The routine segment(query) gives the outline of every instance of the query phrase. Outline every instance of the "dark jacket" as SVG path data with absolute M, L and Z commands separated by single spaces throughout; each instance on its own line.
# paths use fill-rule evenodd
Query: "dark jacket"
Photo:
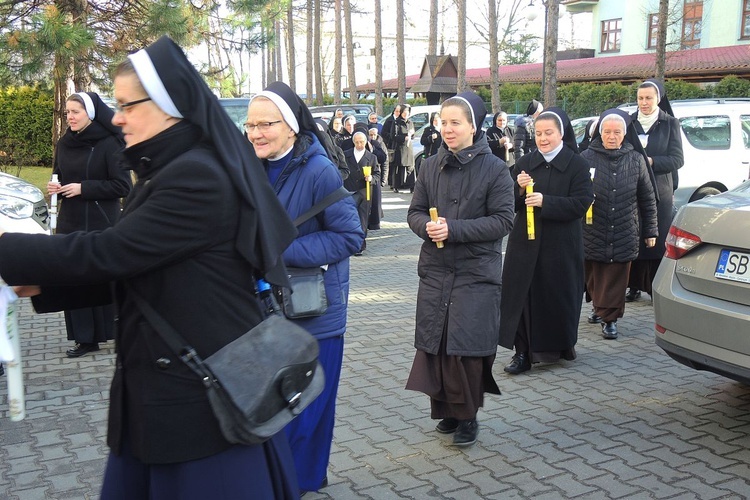
M 111 388 L 108 443 L 114 453 L 119 454 L 124 431 L 134 457 L 147 464 L 176 463 L 205 457 L 228 449 L 208 402 L 204 384 L 167 346 L 142 315 L 124 282 L 133 288 L 205 358 L 262 321 L 261 306 L 254 293 L 254 269 L 237 251 L 236 242 L 240 213 L 240 197 L 214 151 L 200 143 L 201 130 L 182 121 L 153 138 L 124 150 L 127 164 L 135 170 L 139 179 L 127 200 L 121 219 L 115 226 L 102 231 L 36 238 L 32 235 L 6 234 L 0 238 L 0 274 L 9 283 L 41 283 L 43 294 L 33 301 L 39 312 L 91 305 L 100 294 L 95 285 L 117 281 L 117 362 Z
M 312 267 L 328 265 L 324 275 L 328 308 L 322 316 L 294 320 L 317 338 L 326 338 L 343 335 L 346 329 L 347 304 L 349 285 L 349 257 L 360 249 L 364 237 L 354 203 L 351 198 L 346 198 L 335 203 L 298 227 L 298 236 L 284 252 L 283 258 L 286 265 L 292 267 Z M 293 150 L 293 157 L 272 186 L 291 219 L 295 219 L 342 185 L 341 179 L 317 139 L 311 135 L 299 134 Z M 346 183 L 355 176 L 355 172 L 351 171 Z
M 658 232 L 656 221 L 656 204 L 651 180 L 643 156 L 634 150 L 633 146 L 626 141 L 619 150 L 608 150 L 604 148 L 600 137 L 597 137 L 581 155 L 595 172 L 593 182 L 595 196 L 592 224 L 584 224 L 584 240 L 585 256 L 587 260 L 609 263 L 614 262 L 630 262 L 638 256 L 639 242 L 645 238 L 656 237 Z M 643 228 L 639 219 L 643 221 Z
M 442 137 L 440 131 L 431 125 L 424 130 L 420 140 L 420 142 L 424 147 L 424 158 L 427 158 L 436 154 L 442 144 Z M 433 134 L 437 134 L 437 138 L 432 138 Z
M 518 161 L 522 156 L 530 154 L 532 151 L 536 150 L 536 145 L 534 135 L 533 119 L 530 116 L 524 115 L 517 118 L 515 125 L 514 142 L 514 148 L 515 160 Z
M 514 146 L 513 148 L 514 138 L 513 133 L 509 127 L 505 126 L 504 130 L 494 126 L 487 129 L 486 134 L 488 143 L 494 155 L 506 162 L 506 163 L 510 168 L 514 162 Z M 511 144 L 510 149 L 506 149 L 505 144 L 507 142 Z M 497 113 L 495 116 L 495 122 L 497 118 Z M 501 140 L 505 138 L 505 142 Z
M 371 166 L 372 184 L 380 184 L 380 170 L 379 163 L 376 156 L 369 151 L 365 150 L 363 155 L 358 163 L 354 155 L 355 149 L 350 149 L 344 152 L 350 172 L 349 178 L 343 183 L 347 190 L 354 192 L 360 192 L 364 197 L 367 183 L 362 168 L 364 166 Z
M 510 176 L 515 180 L 522 170 L 534 179 L 534 191 L 543 193 L 543 207 L 534 209 L 535 239 L 529 241 L 527 233 L 527 212 L 524 197 L 516 181 L 514 185 L 516 215 L 513 229 L 508 240 L 505 265 L 503 269 L 503 293 L 501 309 L 500 344 L 508 349 L 513 347 L 523 308 L 528 307 L 531 313 L 531 352 L 565 351 L 576 344 L 584 286 L 584 259 L 581 220 L 594 198 L 588 163 L 566 146 L 551 162 L 547 163 L 541 153 L 537 150 L 517 161 Z
M 414 132 L 414 128 L 411 120 L 405 120 L 399 116 L 395 121 L 393 129 L 394 159 L 391 166 L 400 167 L 414 167 L 414 158 L 412 145 L 410 140 L 413 136 Z
M 648 143 L 645 149 L 648 156 L 653 159 L 652 169 L 655 175 L 658 194 L 657 212 L 659 237 L 654 248 L 646 248 L 642 240 L 638 259 L 661 259 L 664 253 L 666 239 L 673 216 L 673 193 L 678 184 L 678 169 L 683 166 L 684 160 L 679 121 L 659 108 L 658 119 L 652 126 L 648 133 Z M 637 111 L 630 116 L 633 116 L 633 122 L 639 134 L 644 132 L 641 125 L 637 120 Z
M 387 147 L 382 136 L 378 135 L 376 140 L 369 140 L 373 147 L 373 153 L 377 157 L 380 167 L 380 185 L 384 187 L 388 179 L 389 165 L 389 160 Z
M 502 239 L 512 228 L 513 206 L 512 182 L 504 163 L 492 154 L 482 134 L 476 143 L 455 154 L 444 148 L 423 162 L 409 209 L 407 220 L 412 231 L 423 240 L 418 265 L 419 283 L 416 318 L 415 347 L 430 354 L 437 354 L 444 328 L 447 336 L 447 354 L 462 356 L 487 356 L 496 354 L 501 287 Z M 439 215 L 447 220 L 449 235 L 441 250 L 426 235 L 426 223 L 430 220 L 429 207 L 436 207 Z
M 94 121 L 81 132 L 76 133 L 68 129 L 57 144 L 53 173 L 58 174 L 61 185 L 81 183 L 81 195 L 68 198 L 59 195 L 61 206 L 57 224 L 57 233 L 68 233 L 79 230 L 87 231 L 104 229 L 113 225 L 120 216 L 121 208 L 120 199 L 128 195 L 131 188 L 130 172 L 121 167 L 117 153 L 123 146 L 120 140 Z
M 386 145 L 387 149 L 392 150 L 394 149 L 393 138 L 395 119 L 393 113 L 384 120 L 382 129 L 380 133 Z

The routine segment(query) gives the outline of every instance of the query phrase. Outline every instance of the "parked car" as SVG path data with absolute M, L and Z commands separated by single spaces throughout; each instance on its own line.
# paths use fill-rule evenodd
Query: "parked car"
M 494 125 L 493 122 L 494 113 L 488 112 L 483 122 L 482 129 L 485 131 Z M 518 117 L 523 115 L 517 114 L 507 114 L 508 118 L 508 125 L 512 132 L 515 132 L 515 122 Z
M 728 98 L 724 99 L 709 99 L 677 100 L 671 102 L 675 116 L 679 119 L 682 130 L 682 139 L 685 162 L 683 167 L 679 170 L 679 186 L 675 193 L 674 201 L 676 207 L 713 195 L 721 193 L 740 184 L 750 176 L 750 98 Z M 619 106 L 631 113 L 637 108 L 634 104 Z
M 314 118 L 322 118 L 327 121 L 329 121 L 336 109 L 341 108 L 345 115 L 354 115 L 357 121 L 361 123 L 367 123 L 369 114 L 374 111 L 374 106 L 367 104 L 344 104 L 340 105 L 309 106 L 309 108 Z
M 21 179 L 6 173 L 0 172 L 0 232 L 48 233 L 49 213 L 43 192 L 35 186 Z
M 594 119 L 598 119 L 598 116 L 590 116 L 572 120 L 571 124 L 574 130 L 577 144 L 581 144 L 582 140 L 583 140 L 586 127 L 590 120 Z
M 750 180 L 735 189 L 685 205 L 677 213 L 667 238 L 665 255 L 653 283 L 653 296 L 656 336 L 656 344 L 675 360 L 696 370 L 708 370 L 750 385 Z
M 421 105 L 417 106 L 412 106 L 411 109 L 410 120 L 411 120 L 416 131 L 429 123 L 429 119 L 433 112 L 440 112 L 441 106 L 439 105 Z
M 244 123 L 246 123 L 248 106 L 251 99 L 249 96 L 245 98 L 219 98 L 219 102 L 239 129 L 244 135 Z

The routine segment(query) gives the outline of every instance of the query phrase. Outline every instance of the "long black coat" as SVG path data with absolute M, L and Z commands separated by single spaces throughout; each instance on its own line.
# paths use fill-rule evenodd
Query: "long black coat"
M 528 240 L 525 194 L 520 194 L 520 187 L 515 182 L 515 201 L 516 215 L 513 230 L 509 237 L 503 274 L 503 292 L 501 308 L 500 345 L 512 349 L 523 309 L 528 304 L 531 315 L 531 352 L 563 351 L 575 346 L 584 288 L 584 259 L 581 221 L 594 198 L 588 163 L 566 146 L 551 162 L 547 163 L 538 149 L 520 158 L 514 166 L 511 176 L 515 180 L 522 170 L 534 179 L 534 191 L 543 193 L 543 207 L 534 209 L 535 240 Z
M 120 167 L 117 152 L 124 146 L 119 140 L 97 122 L 92 122 L 83 131 L 76 133 L 69 129 L 61 138 L 57 145 L 53 173 L 58 174 L 61 185 L 81 183 L 81 195 L 69 198 L 61 197 L 61 208 L 57 223 L 57 233 L 68 233 L 79 230 L 87 231 L 104 229 L 113 225 L 120 216 L 121 208 L 120 199 L 128 195 L 131 189 L 130 172 Z
M 394 159 L 393 164 L 396 168 L 403 167 L 414 167 L 414 158 L 411 140 L 414 133 L 414 128 L 411 120 L 405 120 L 399 116 L 395 121 L 393 127 L 394 149 Z
M 415 348 L 431 354 L 437 354 L 445 325 L 447 334 L 447 354 L 479 357 L 496 354 L 500 303 L 502 255 L 501 242 L 512 226 L 513 206 L 512 182 L 505 164 L 493 155 L 482 135 L 477 142 L 454 155 L 445 148 L 440 148 L 437 154 L 424 160 L 415 188 L 407 218 L 410 228 L 423 240 L 418 265 L 419 283 L 416 317 Z M 449 235 L 441 250 L 428 238 L 426 230 L 430 207 L 436 207 L 439 215 L 447 220 Z
M 0 275 L 10 284 L 42 284 L 42 295 L 33 301 L 39 312 L 89 305 L 100 295 L 95 285 L 116 281 L 118 310 L 116 371 L 111 386 L 108 443 L 114 453 L 119 453 L 125 430 L 133 456 L 148 464 L 183 462 L 209 456 L 231 447 L 221 434 L 200 379 L 178 359 L 144 318 L 124 284 L 125 280 L 205 358 L 244 333 L 262 320 L 261 306 L 254 294 L 253 268 L 238 252 L 235 245 L 240 213 L 240 198 L 214 152 L 198 144 L 202 132 L 182 121 L 153 139 L 124 150 L 140 179 L 127 200 L 121 220 L 113 227 L 103 231 L 54 236 L 6 234 L 0 238 Z M 92 286 L 79 288 L 70 285 Z
M 595 171 L 593 183 L 595 195 L 592 224 L 584 224 L 584 236 L 585 258 L 589 260 L 608 263 L 633 261 L 638 255 L 640 240 L 657 236 L 656 204 L 652 184 L 643 155 L 635 151 L 630 143 L 624 142 L 621 148 L 616 150 L 608 150 L 604 148 L 600 137 L 597 137 L 581 155 Z
M 660 259 L 664 256 L 666 238 L 672 221 L 673 213 L 673 192 L 677 188 L 678 170 L 684 163 L 684 159 L 679 121 L 660 109 L 657 121 L 652 126 L 648 132 L 648 143 L 645 149 L 648 156 L 653 159 L 652 167 L 656 180 L 658 195 L 657 211 L 659 235 L 655 246 L 651 248 L 646 248 L 645 243 L 641 241 L 638 260 L 645 260 Z M 645 133 L 637 119 L 637 111 L 631 115 L 636 128 L 639 134 Z

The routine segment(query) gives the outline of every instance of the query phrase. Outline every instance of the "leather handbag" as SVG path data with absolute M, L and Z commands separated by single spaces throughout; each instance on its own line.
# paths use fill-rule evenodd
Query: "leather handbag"
M 230 443 L 250 445 L 262 443 L 280 431 L 321 393 L 324 387 L 324 372 L 318 361 L 319 346 L 316 339 L 305 330 L 279 313 L 278 308 L 260 323 L 204 360 L 148 303 L 132 286 L 127 285 L 139 308 L 154 329 L 176 355 L 201 378 L 207 391 L 208 400 L 225 439 Z M 269 289 L 264 300 L 274 302 Z
M 275 287 L 275 292 L 285 316 L 290 319 L 294 319 L 319 316 L 327 311 L 328 303 L 325 289 L 324 272 L 320 266 L 312 268 L 302 268 L 288 267 L 286 272 L 291 287 Z M 303 223 L 316 215 L 332 204 L 353 194 L 342 186 L 328 195 L 322 200 L 294 220 L 294 225 L 298 227 Z

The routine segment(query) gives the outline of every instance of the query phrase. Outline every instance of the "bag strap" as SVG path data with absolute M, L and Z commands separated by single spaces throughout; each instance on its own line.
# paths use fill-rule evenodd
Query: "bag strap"
M 306 212 L 294 219 L 293 224 L 297 227 L 324 210 L 329 206 L 353 194 L 354 193 L 348 191 L 344 186 L 342 186 L 328 195 L 319 202 L 313 206 Z

